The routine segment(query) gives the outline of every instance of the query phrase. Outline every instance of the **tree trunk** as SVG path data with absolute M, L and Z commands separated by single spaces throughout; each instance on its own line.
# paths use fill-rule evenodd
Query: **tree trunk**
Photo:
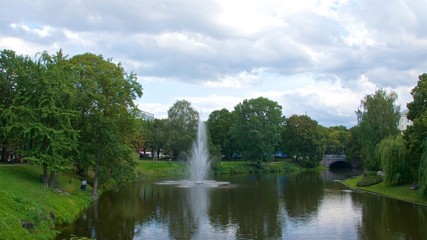
M 46 164 L 43 164 L 43 177 L 42 175 L 43 180 L 43 184 L 45 187 L 49 187 L 48 169 Z
M 49 187 L 54 188 L 58 188 L 58 184 L 56 172 L 52 170 L 51 171 L 49 182 Z
M 95 169 L 94 180 L 92 191 L 92 197 L 94 201 L 97 201 L 98 197 L 97 193 L 97 189 L 99 184 L 99 172 L 101 156 L 101 152 L 98 148 L 96 155 Z

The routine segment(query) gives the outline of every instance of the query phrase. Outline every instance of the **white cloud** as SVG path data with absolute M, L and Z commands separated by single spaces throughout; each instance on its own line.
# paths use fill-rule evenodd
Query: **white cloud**
M 174 100 L 183 98 L 195 101 L 203 111 L 232 107 L 243 99 L 263 96 L 278 101 L 284 108 L 286 115 L 307 113 L 320 122 L 325 124 L 342 123 L 350 125 L 354 122 L 354 113 L 364 95 L 373 93 L 378 87 L 396 91 L 399 95 L 398 102 L 403 106 L 412 99 L 409 92 L 416 84 L 418 75 L 425 72 L 427 44 L 427 16 L 423 11 L 427 6 L 427 2 L 420 0 L 409 1 L 325 0 L 290 1 L 268 0 L 247 0 L 243 1 L 213 0 L 165 1 L 131 0 L 123 2 L 111 1 L 51 1 L 45 2 L 16 0 L 2 3 L 3 16 L 0 20 L 0 49 L 11 49 L 21 54 L 33 56 L 38 52 L 46 50 L 53 53 L 61 48 L 68 55 L 90 52 L 122 62 L 127 72 L 135 71 L 144 89 L 144 96 L 138 101 L 144 110 L 163 116 Z

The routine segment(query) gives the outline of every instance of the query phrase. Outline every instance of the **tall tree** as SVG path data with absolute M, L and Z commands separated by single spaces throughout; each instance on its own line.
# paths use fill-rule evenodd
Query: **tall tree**
M 196 136 L 197 130 L 197 125 L 199 117 L 198 112 L 194 109 L 189 101 L 185 100 L 179 100 L 174 103 L 172 107 L 168 111 L 168 119 L 167 128 L 169 133 L 168 144 L 174 159 L 180 158 L 180 154 L 183 154 L 190 150 L 192 142 L 193 142 Z
M 313 120 L 309 117 L 305 115 L 293 115 L 287 119 L 282 135 L 284 145 L 286 150 L 293 156 L 306 158 L 310 161 L 316 164 L 322 159 L 323 151 L 323 144 L 324 144 L 322 136 L 319 130 L 317 121 Z
M 349 136 L 348 141 L 345 148 L 345 152 L 346 158 L 347 160 L 352 162 L 354 167 L 356 163 L 360 163 L 362 162 L 362 158 L 361 149 L 362 149 L 360 137 L 360 126 L 356 125 L 349 129 Z
M 233 114 L 226 109 L 222 109 L 220 110 L 216 110 L 212 112 L 209 116 L 207 123 L 210 134 L 210 138 L 213 144 L 220 147 L 221 151 L 221 154 L 227 158 L 231 158 L 233 154 L 237 152 L 236 144 L 231 135 L 231 129 L 234 124 L 234 119 Z
M 61 171 L 70 166 L 71 160 L 71 153 L 75 148 L 77 144 L 78 132 L 73 128 L 72 123 L 77 117 L 77 113 L 74 109 L 74 99 L 76 99 L 76 94 L 72 79 L 71 69 L 68 61 L 61 50 L 54 55 L 50 56 L 47 52 L 43 52 L 36 61 L 35 68 L 32 75 L 27 78 L 25 82 L 21 82 L 22 87 L 14 100 L 17 105 L 12 111 L 10 128 L 15 130 L 21 133 L 20 138 L 27 146 L 19 151 L 26 159 L 34 163 L 43 167 L 43 179 L 46 186 L 56 187 L 56 172 Z M 48 177 L 48 171 L 50 171 L 50 180 Z
M 234 112 L 236 119 L 236 121 L 232 129 L 232 137 L 236 140 L 244 159 L 258 162 L 258 163 L 272 160 L 274 152 L 280 143 L 280 130 L 283 124 L 282 107 L 276 102 L 263 97 L 258 97 L 260 98 L 245 100 L 234 107 Z
M 142 95 L 142 86 L 136 81 L 136 77 L 133 73 L 127 74 L 120 64 L 114 64 L 109 60 L 105 60 L 102 56 L 86 53 L 86 54 L 74 56 L 71 60 L 75 76 L 77 80 L 76 87 L 79 94 L 79 100 L 77 107 L 80 116 L 75 125 L 81 130 L 81 135 L 79 145 L 80 157 L 76 159 L 77 163 L 80 167 L 93 167 L 95 173 L 92 193 L 94 198 L 97 198 L 97 191 L 100 183 L 110 184 L 114 184 L 129 180 L 133 175 L 133 167 L 136 156 L 136 150 L 132 145 L 132 139 L 135 135 L 141 133 L 136 120 L 137 116 L 137 111 L 134 100 Z
M 364 167 L 370 170 L 381 170 L 381 164 L 375 152 L 376 145 L 384 138 L 395 135 L 399 133 L 398 124 L 400 117 L 400 107 L 395 104 L 397 98 L 397 94 L 393 92 L 387 93 L 384 89 L 379 89 L 372 95 L 366 95 L 362 101 L 360 107 L 356 112 L 358 120 L 360 139 L 362 148 L 361 151 Z
M 416 86 L 412 89 L 411 93 L 413 97 L 413 101 L 407 104 L 408 110 L 407 116 L 409 120 L 411 120 L 413 124 L 407 128 L 407 129 L 404 133 L 404 137 L 409 151 L 409 155 L 410 161 L 409 166 L 415 176 L 419 175 L 418 174 L 418 168 L 421 172 L 425 170 L 420 168 L 420 161 L 421 157 L 425 151 L 424 144 L 427 138 L 427 74 L 425 73 L 419 76 L 419 80 Z
M 9 152 L 7 151 L 11 148 L 16 148 L 19 140 L 17 137 L 20 133 L 16 132 L 7 131 L 8 126 L 12 125 L 11 112 L 17 105 L 15 98 L 18 96 L 19 92 L 27 88 L 26 83 L 31 77 L 35 75 L 35 63 L 27 56 L 17 55 L 13 50 L 4 50 L 0 52 L 0 145 L 1 149 L 0 160 L 5 162 L 8 158 Z

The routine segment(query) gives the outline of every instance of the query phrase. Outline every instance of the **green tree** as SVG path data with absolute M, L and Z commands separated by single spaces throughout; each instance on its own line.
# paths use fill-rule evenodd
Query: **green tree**
M 12 110 L 10 116 L 11 122 L 10 127 L 14 133 L 19 133 L 19 137 L 24 145 L 26 146 L 19 151 L 26 159 L 38 165 L 43 167 L 43 181 L 46 186 L 56 187 L 56 172 L 61 171 L 70 166 L 71 160 L 71 154 L 77 146 L 78 131 L 73 128 L 72 123 L 77 117 L 77 113 L 74 109 L 74 99 L 76 99 L 76 94 L 72 79 L 71 69 L 68 61 L 61 50 L 54 55 L 50 56 L 47 52 L 43 52 L 36 61 L 34 70 L 31 75 L 27 77 L 20 88 L 19 92 L 14 99 L 16 105 Z M 50 179 L 48 176 L 48 171 L 50 171 Z
M 168 120 L 167 127 L 169 135 L 168 140 L 168 147 L 171 152 L 171 154 L 175 160 L 179 158 L 181 154 L 184 154 L 190 150 L 192 142 L 193 142 L 196 136 L 197 130 L 197 124 L 199 119 L 199 115 L 197 111 L 192 107 L 190 102 L 185 100 L 179 100 L 174 103 L 172 107 L 168 111 Z
M 361 151 L 364 167 L 370 170 L 381 170 L 381 164 L 375 152 L 376 145 L 380 143 L 381 140 L 389 136 L 393 136 L 399 133 L 398 124 L 400 117 L 400 107 L 395 105 L 397 97 L 396 93 L 392 92 L 388 93 L 383 89 L 379 89 L 372 95 L 366 95 L 364 99 L 361 102 L 361 106 L 356 112 L 358 120 L 359 129 L 360 145 L 362 146 Z
M 405 183 L 410 180 L 410 173 L 406 163 L 407 157 L 407 150 L 402 135 L 398 134 L 397 136 L 390 136 L 384 139 L 377 145 L 376 152 L 380 161 L 382 165 L 385 176 L 384 180 L 387 185 L 397 185 Z
M 232 129 L 232 138 L 236 140 L 244 159 L 258 162 L 258 163 L 272 160 L 274 152 L 280 143 L 280 130 L 283 124 L 282 108 L 277 102 L 261 97 L 260 97 L 255 99 L 245 100 L 234 107 L 234 112 L 236 121 Z
M 361 149 L 362 149 L 360 137 L 360 126 L 356 125 L 349 129 L 349 136 L 348 141 L 345 148 L 345 153 L 347 161 L 353 162 L 353 166 L 356 166 L 356 162 L 360 164 L 362 162 L 362 158 Z
M 409 155 L 410 161 L 409 166 L 415 176 L 419 175 L 418 174 L 418 170 L 423 171 L 420 167 L 420 161 L 421 157 L 425 151 L 423 147 L 424 143 L 427 138 L 427 74 L 425 73 L 419 76 L 419 80 L 416 86 L 412 89 L 411 93 L 413 97 L 413 101 L 407 104 L 408 109 L 407 118 L 412 121 L 412 125 L 408 127 L 404 134 L 404 138 L 409 151 Z
M 141 122 L 141 134 L 142 140 L 141 138 L 142 143 L 141 146 L 143 147 L 144 155 L 145 155 L 147 150 L 151 150 L 152 154 L 154 154 L 155 148 L 154 138 L 155 136 L 154 125 L 154 121 L 150 120 L 146 120 L 142 119 Z
M 25 57 L 21 55 L 17 55 L 13 50 L 4 50 L 0 52 L 0 146 L 1 148 L 0 161 L 6 161 L 9 155 L 8 151 L 10 148 L 17 147 L 18 139 L 15 137 L 19 134 L 7 131 L 7 127 L 11 124 L 10 114 L 12 109 L 17 105 L 13 102 L 21 88 L 25 86 L 25 82 L 29 77 L 29 75 L 34 74 L 35 68 L 35 64 L 29 57 Z
M 305 158 L 312 162 L 313 164 L 317 165 L 318 161 L 322 160 L 324 140 L 319 130 L 317 121 L 313 120 L 309 117 L 305 115 L 292 115 L 286 122 L 282 135 L 283 141 L 285 148 L 292 156 Z
M 213 144 L 220 147 L 221 154 L 227 158 L 231 158 L 233 154 L 237 152 L 236 144 L 231 135 L 231 129 L 234 124 L 234 119 L 233 114 L 226 109 L 222 109 L 220 110 L 216 110 L 211 113 L 207 122 L 208 127 L 210 134 L 210 138 Z
M 343 126 L 336 126 L 328 128 L 328 130 L 327 134 L 325 137 L 326 139 L 325 154 L 344 154 L 345 150 L 345 146 L 346 146 L 349 139 L 349 134 L 347 129 Z
M 114 64 L 110 60 L 106 60 L 101 56 L 88 53 L 81 55 L 75 55 L 71 60 L 75 76 L 77 80 L 76 85 L 79 96 L 77 106 L 80 116 L 76 124 L 81 133 L 79 144 L 79 157 L 75 162 L 82 168 L 92 167 L 95 173 L 92 193 L 94 198 L 97 199 L 97 191 L 100 183 L 109 184 L 119 184 L 129 180 L 134 176 L 133 169 L 136 157 L 136 150 L 132 144 L 136 134 L 140 134 L 140 126 L 137 120 L 138 113 L 134 100 L 142 95 L 142 86 L 137 83 L 135 74 L 127 74 L 120 64 Z
M 163 150 L 166 148 L 167 138 L 168 140 L 166 125 L 167 127 L 167 119 L 154 119 L 153 124 L 153 129 L 152 127 L 153 133 L 153 148 L 155 151 L 157 155 L 157 159 L 160 159 L 160 154 L 165 151 Z

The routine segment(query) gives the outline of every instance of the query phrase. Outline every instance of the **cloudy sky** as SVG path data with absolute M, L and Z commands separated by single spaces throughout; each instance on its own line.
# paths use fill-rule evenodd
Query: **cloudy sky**
M 144 96 L 137 102 L 141 109 L 155 114 L 157 118 L 167 118 L 167 111 L 177 100 L 186 99 L 207 119 L 211 111 L 225 108 L 232 110 L 235 105 L 244 100 L 262 96 L 278 102 L 282 107 L 285 116 L 306 114 L 324 126 L 344 125 L 350 127 L 356 124 L 355 112 L 364 96 L 372 93 L 379 88 L 395 91 L 399 96 L 398 103 L 405 109 L 406 103 L 412 101 L 411 90 L 417 83 L 418 75 L 427 71 L 427 1 L 423 0 L 242 0 L 126 0 L 119 1 L 100 0 L 0 0 L 2 12 L 0 16 L 0 49 L 11 49 L 20 54 L 33 56 L 38 52 L 46 50 L 53 54 L 60 49 L 70 56 L 87 52 L 95 53 L 122 63 L 127 72 L 135 72 L 144 89 Z

